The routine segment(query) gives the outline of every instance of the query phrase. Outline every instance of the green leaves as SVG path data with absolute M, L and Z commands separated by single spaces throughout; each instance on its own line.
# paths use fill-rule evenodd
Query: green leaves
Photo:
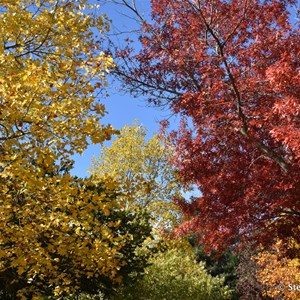
M 143 295 L 147 295 L 147 299 L 155 300 L 166 299 L 208 300 L 231 299 L 231 292 L 228 287 L 224 286 L 224 278 L 213 277 L 206 272 L 204 264 L 196 262 L 192 252 L 184 243 L 178 241 L 176 246 L 170 247 L 164 252 L 159 252 L 150 259 L 150 265 L 145 269 L 143 277 L 137 280 L 134 284 L 124 286 L 112 299 L 118 300 L 127 299 L 143 299 Z

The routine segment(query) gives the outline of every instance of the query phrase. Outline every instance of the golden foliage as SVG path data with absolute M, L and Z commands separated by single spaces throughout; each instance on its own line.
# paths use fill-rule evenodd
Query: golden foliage
M 116 207 L 115 201 L 108 199 L 114 192 L 107 189 L 102 193 L 98 193 L 89 188 L 89 181 L 75 180 L 69 174 L 42 178 L 39 188 L 32 186 L 21 187 L 22 182 L 18 182 L 18 189 L 10 185 L 7 191 L 0 193 L 1 200 L 6 196 L 6 200 L 0 208 L 1 221 L 0 254 L 0 273 L 5 274 L 8 281 L 12 275 L 13 285 L 26 281 L 26 286 L 18 291 L 18 295 L 23 296 L 26 300 L 31 293 L 37 294 L 50 288 L 54 291 L 54 295 L 60 295 L 65 292 L 75 292 L 79 286 L 79 282 L 82 277 L 90 278 L 94 277 L 107 276 L 113 281 L 120 280 L 117 275 L 119 267 L 124 263 L 119 257 L 119 251 L 128 237 L 124 235 L 118 235 L 114 229 L 119 226 L 118 222 L 104 223 L 94 216 L 97 214 L 108 215 L 112 209 Z
M 154 220 L 154 226 L 168 228 L 173 226 L 179 216 L 178 208 L 172 202 L 174 197 L 180 194 L 181 185 L 177 178 L 174 170 L 170 165 L 168 160 L 170 155 L 156 134 L 148 140 L 146 138 L 146 129 L 135 121 L 132 126 L 125 126 L 120 130 L 120 134 L 112 143 L 110 147 L 103 146 L 99 157 L 94 160 L 92 169 L 90 171 L 92 174 L 95 182 L 106 180 L 106 178 L 113 178 L 119 185 L 120 191 L 123 195 L 117 199 L 126 210 L 147 209 L 151 214 Z
M 300 296 L 300 261 L 298 257 L 289 258 L 285 255 L 287 251 L 291 250 L 295 253 L 299 252 L 299 245 L 293 239 L 287 244 L 279 240 L 272 246 L 271 250 L 263 250 L 254 258 L 260 268 L 257 273 L 257 279 L 266 286 L 266 295 L 273 298 L 282 297 L 282 299 L 298 300 Z
M 95 217 L 95 212 L 108 216 L 116 204 L 109 199 L 115 184 L 109 181 L 102 194 L 88 189 L 87 184 L 74 179 L 67 172 L 72 162 L 70 155 L 83 152 L 90 140 L 94 143 L 101 143 L 115 132 L 110 125 L 104 126 L 99 123 L 100 119 L 105 113 L 105 107 L 99 103 L 95 96 L 106 84 L 105 75 L 113 65 L 112 59 L 101 51 L 98 40 L 108 28 L 109 23 L 104 16 L 93 15 L 94 9 L 86 0 L 73 1 L 65 0 L 5 0 L 0 3 L 0 202 L 0 272 L 4 277 L 5 284 L 15 286 L 18 294 L 23 299 L 38 299 L 42 290 L 52 290 L 56 296 L 76 289 L 80 277 L 97 277 L 104 275 L 118 282 L 117 270 L 122 262 L 117 259 L 117 253 L 127 235 L 115 236 L 111 231 L 118 223 L 102 224 Z

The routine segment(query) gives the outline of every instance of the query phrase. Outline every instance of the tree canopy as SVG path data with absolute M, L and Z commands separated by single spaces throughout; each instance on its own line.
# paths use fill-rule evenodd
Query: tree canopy
M 113 4 L 121 4 L 131 12 L 140 27 L 138 44 L 132 41 L 134 24 L 124 47 L 114 47 L 108 35 L 110 21 L 99 9 L 100 0 L 2 0 L 0 4 L 0 298 L 11 300 L 28 299 L 122 299 L 242 299 L 299 298 L 300 192 L 300 105 L 300 45 L 299 16 L 293 12 L 294 0 L 151 0 L 151 14 L 145 20 L 134 1 L 112 0 Z M 160 132 L 148 138 L 146 128 L 137 122 L 117 130 L 102 120 L 107 112 L 102 100 L 114 82 L 107 77 L 110 72 L 134 95 L 146 97 L 151 105 L 168 108 L 172 115 L 179 115 L 181 122 L 177 128 L 167 120 L 162 120 Z M 71 175 L 74 155 L 83 153 L 91 143 L 101 146 L 100 157 L 94 160 L 89 178 L 80 178 Z M 189 197 L 184 192 L 194 186 L 199 193 Z M 112 142 L 108 142 L 114 134 L 119 134 Z
M 100 156 L 93 161 L 93 165 L 90 171 L 95 182 L 105 180 L 106 177 L 111 178 L 119 184 L 121 195 L 118 199 L 125 209 L 133 211 L 145 209 L 150 213 L 153 219 L 153 226 L 170 230 L 179 222 L 179 211 L 173 202 L 173 198 L 180 196 L 182 186 L 177 177 L 175 169 L 170 165 L 170 156 L 172 155 L 157 135 L 153 135 L 151 138 L 147 139 L 146 135 L 148 130 L 136 121 L 130 126 L 126 125 L 120 129 L 120 133 L 110 145 L 101 147 Z
M 292 16 L 290 6 L 296 2 L 276 0 L 268 1 L 247 0 L 227 1 L 188 1 L 152 0 L 151 20 L 144 20 L 133 5 L 131 9 L 142 22 L 140 37 L 141 49 L 133 52 L 131 44 L 115 53 L 117 65 L 116 74 L 123 79 L 125 88 L 137 95 L 145 95 L 152 104 L 166 106 L 183 117 L 179 130 L 167 134 L 173 156 L 173 162 L 183 182 L 196 184 L 202 195 L 189 200 L 177 199 L 189 220 L 178 229 L 179 233 L 199 233 L 199 239 L 205 242 L 208 250 L 223 251 L 228 245 L 250 240 L 267 244 L 277 237 L 281 239 L 292 236 L 298 241 L 300 179 L 299 174 L 299 50 L 299 28 Z

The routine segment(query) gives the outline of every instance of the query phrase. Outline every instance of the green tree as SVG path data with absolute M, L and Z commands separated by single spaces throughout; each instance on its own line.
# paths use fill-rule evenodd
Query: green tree
M 239 257 L 237 253 L 232 252 L 231 248 L 226 249 L 222 254 L 219 254 L 212 252 L 208 255 L 205 251 L 204 247 L 197 243 L 197 236 L 192 234 L 189 238 L 189 242 L 193 248 L 198 262 L 205 262 L 206 269 L 210 275 L 215 276 L 219 276 L 224 277 L 225 282 L 224 283 L 229 286 L 232 290 L 236 290 L 236 283 L 238 275 L 237 274 L 237 268 L 239 261 Z M 237 292 L 233 296 L 234 300 L 238 298 Z
M 172 246 L 163 252 L 159 252 L 149 260 L 150 264 L 145 270 L 143 277 L 130 285 L 124 286 L 124 284 L 117 294 L 110 298 L 114 300 L 131 300 L 135 299 L 140 300 L 144 299 L 153 300 L 183 300 L 220 300 L 231 299 L 232 292 L 228 287 L 224 285 L 224 278 L 210 276 L 206 270 L 203 262 L 197 263 L 192 250 L 185 247 Z M 174 243 L 180 244 L 180 240 Z

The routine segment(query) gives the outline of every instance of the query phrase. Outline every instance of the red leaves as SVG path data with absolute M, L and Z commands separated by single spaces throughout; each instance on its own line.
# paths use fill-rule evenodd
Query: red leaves
M 299 165 L 300 139 L 299 104 L 300 86 L 299 63 L 300 45 L 299 30 L 291 26 L 288 17 L 287 1 L 282 0 L 260 1 L 251 0 L 211 1 L 165 1 L 152 0 L 153 24 L 149 23 L 143 35 L 143 49 L 134 57 L 135 67 L 126 70 L 127 77 L 134 78 L 137 73 L 140 81 L 135 85 L 133 81 L 127 81 L 133 88 L 147 90 L 153 100 L 168 106 L 175 112 L 187 118 L 192 129 L 184 122 L 177 133 L 170 133 L 169 143 L 173 148 L 174 157 L 173 161 L 178 170 L 183 181 L 187 184 L 195 183 L 203 195 L 191 203 L 180 200 L 179 204 L 190 219 L 187 223 L 182 224 L 178 231 L 183 232 L 190 230 L 201 234 L 201 239 L 213 248 L 221 249 L 236 239 L 262 241 L 267 244 L 280 232 L 282 225 L 288 235 L 300 224 L 299 218 L 281 217 L 282 211 L 290 209 L 300 212 L 299 194 L 300 190 Z

